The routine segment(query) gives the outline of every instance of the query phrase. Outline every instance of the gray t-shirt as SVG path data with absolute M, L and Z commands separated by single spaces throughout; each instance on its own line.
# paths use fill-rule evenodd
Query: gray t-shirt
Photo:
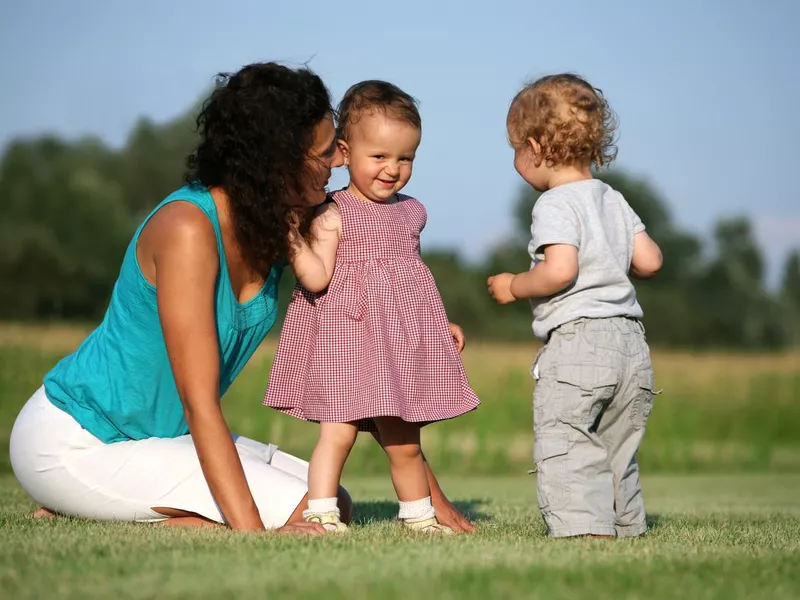
M 645 230 L 643 223 L 621 194 L 600 180 L 593 179 L 563 185 L 549 190 L 541 195 L 535 204 L 532 213 L 531 240 L 528 247 L 533 267 L 544 259 L 544 245 L 567 244 L 578 248 L 579 273 L 574 283 L 554 296 L 532 300 L 534 336 L 545 342 L 551 331 L 565 323 L 581 318 L 605 318 L 619 316 L 641 318 L 643 313 L 628 275 L 631 263 L 635 235 Z

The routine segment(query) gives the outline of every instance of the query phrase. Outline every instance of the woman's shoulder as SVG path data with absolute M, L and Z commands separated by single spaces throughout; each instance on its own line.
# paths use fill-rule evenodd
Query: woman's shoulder
M 215 270 L 218 268 L 218 246 L 215 229 L 205 212 L 192 202 L 174 201 L 163 206 L 150 218 L 141 231 L 138 241 L 139 255 L 144 258 L 143 271 L 148 273 L 147 263 L 155 264 L 156 257 L 177 260 L 183 263 L 202 263 Z
M 191 242 L 203 245 L 210 243 L 216 248 L 216 235 L 213 225 L 203 210 L 196 205 L 187 201 L 173 201 L 159 209 L 152 217 L 145 226 L 143 233 L 149 229 L 157 237 L 168 243 L 172 240 L 180 242 Z

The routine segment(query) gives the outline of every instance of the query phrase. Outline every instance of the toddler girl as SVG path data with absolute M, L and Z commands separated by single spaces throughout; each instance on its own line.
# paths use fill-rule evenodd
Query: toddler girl
M 339 107 L 338 143 L 350 175 L 349 186 L 331 195 L 312 221 L 309 241 L 297 235 L 292 263 L 298 282 L 290 303 L 264 403 L 287 414 L 321 424 L 320 436 L 310 461 L 307 521 L 319 522 L 329 530 L 343 531 L 347 528 L 339 519 L 336 495 L 342 470 L 359 430 L 372 430 L 389 456 L 393 484 L 400 502 L 399 518 L 411 529 L 434 533 L 452 532 L 436 520 L 420 446 L 420 426 L 460 415 L 477 408 L 479 401 L 468 383 L 459 355 L 465 341 L 460 328 L 449 323 L 433 278 L 420 256 L 419 238 L 426 221 L 426 209 L 416 199 L 399 194 L 411 177 L 414 158 L 421 139 L 421 120 L 414 99 L 394 85 L 380 81 L 366 81 L 349 88 Z

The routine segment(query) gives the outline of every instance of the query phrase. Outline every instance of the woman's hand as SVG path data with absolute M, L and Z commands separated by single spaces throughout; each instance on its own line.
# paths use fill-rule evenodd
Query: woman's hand
M 471 533 L 475 531 L 475 526 L 465 517 L 460 512 L 443 494 L 436 497 L 432 496 L 432 504 L 435 511 L 437 520 L 443 525 L 448 526 L 456 532 L 465 533 Z
M 313 536 L 323 535 L 326 533 L 324 528 L 320 523 L 297 522 L 288 524 L 275 530 L 274 533 L 281 535 L 290 535 Z
M 475 526 L 451 503 L 442 490 L 429 464 L 423 455 L 425 470 L 429 485 L 431 496 L 431 501 L 436 514 L 436 518 L 440 523 L 449 527 L 456 532 L 465 533 L 471 533 L 475 531 Z

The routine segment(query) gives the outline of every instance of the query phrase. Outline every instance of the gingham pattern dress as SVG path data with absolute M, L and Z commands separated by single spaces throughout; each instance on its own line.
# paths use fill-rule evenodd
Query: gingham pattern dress
M 395 416 L 421 425 L 462 415 L 476 408 L 480 402 L 469 385 L 434 278 L 420 257 L 419 235 L 426 223 L 425 206 L 411 197 L 399 195 L 396 202 L 386 204 L 364 201 L 343 190 L 331 195 L 341 211 L 342 229 L 333 278 L 326 292 L 314 295 L 298 285 L 293 292 L 263 404 L 301 419 L 318 422 L 356 422 L 361 430 L 374 430 L 373 417 Z

